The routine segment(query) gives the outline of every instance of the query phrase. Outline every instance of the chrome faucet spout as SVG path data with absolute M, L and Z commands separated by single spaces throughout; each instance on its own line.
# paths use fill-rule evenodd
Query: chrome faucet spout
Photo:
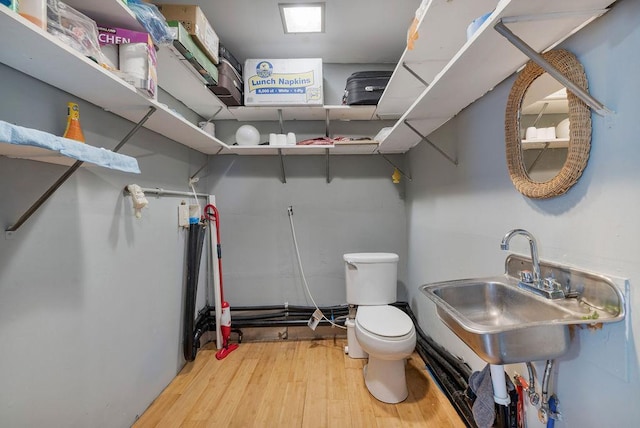
M 537 247 L 537 242 L 535 238 L 531 233 L 526 230 L 522 229 L 513 229 L 506 234 L 503 238 L 501 242 L 501 250 L 508 250 L 510 241 L 514 236 L 519 235 L 525 236 L 529 241 L 532 262 L 533 270 L 533 284 L 538 288 L 542 287 L 541 280 L 541 276 L 538 252 Z

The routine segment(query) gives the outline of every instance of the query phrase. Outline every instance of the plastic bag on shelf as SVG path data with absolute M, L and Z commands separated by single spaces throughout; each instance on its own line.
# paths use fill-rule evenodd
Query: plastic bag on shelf
M 102 66 L 111 70 L 115 69 L 115 65 L 102 53 L 99 46 L 97 25 L 95 21 L 59 0 L 47 0 L 47 31 L 56 37 L 65 44 L 95 61 Z
M 140 0 L 129 0 L 128 3 L 129 8 L 133 11 L 137 19 L 145 28 L 150 35 L 155 45 L 171 45 L 173 42 L 173 36 L 164 16 L 160 12 L 156 6 L 152 4 L 146 3 Z

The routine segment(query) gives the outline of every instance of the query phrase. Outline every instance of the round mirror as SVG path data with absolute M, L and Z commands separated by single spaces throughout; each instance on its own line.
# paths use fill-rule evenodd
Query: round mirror
M 591 137 L 591 120 L 589 108 L 577 97 L 565 88 L 538 65 L 531 60 L 518 76 L 511 90 L 507 104 L 505 126 L 507 164 L 512 182 L 521 193 L 532 198 L 549 198 L 565 193 L 580 177 L 588 161 Z M 574 55 L 564 50 L 554 50 L 541 55 L 551 64 L 570 80 L 584 89 L 588 88 L 586 76 L 582 66 Z

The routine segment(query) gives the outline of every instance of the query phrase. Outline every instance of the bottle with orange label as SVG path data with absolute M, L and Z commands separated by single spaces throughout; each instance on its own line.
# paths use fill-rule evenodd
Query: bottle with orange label
M 67 126 L 63 137 L 79 141 L 80 142 L 85 142 L 85 138 L 81 129 L 79 117 L 80 117 L 79 110 L 79 106 L 75 103 L 69 101 L 68 106 Z
M 47 0 L 21 0 L 17 2 L 18 6 L 18 13 L 41 28 L 46 31 L 47 27 Z

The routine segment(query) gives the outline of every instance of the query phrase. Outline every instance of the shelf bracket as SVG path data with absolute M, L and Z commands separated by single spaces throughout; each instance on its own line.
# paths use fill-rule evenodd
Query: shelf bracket
M 209 122 L 213 121 L 216 116 L 223 110 L 223 107 L 221 106 L 219 106 L 217 111 L 206 121 Z
M 547 142 L 537 155 L 536 157 L 529 167 L 526 168 L 527 171 L 530 172 L 533 170 L 541 158 L 547 150 L 549 148 L 550 144 L 551 143 Z
M 547 61 L 537 52 L 533 48 L 527 44 L 504 25 L 502 18 L 494 25 L 494 29 L 539 66 L 547 72 L 558 81 L 579 98 L 595 112 L 601 116 L 613 115 L 613 111 L 610 110 L 586 91 L 565 77 L 563 74 Z
M 379 152 L 380 155 L 392 166 L 404 177 L 408 180 L 411 181 L 412 181 L 412 177 L 406 173 L 394 163 L 384 154 Z
M 284 128 L 283 113 L 282 109 L 277 109 L 278 115 L 279 124 L 280 128 L 280 134 L 284 134 Z
M 282 152 L 282 149 L 278 148 L 278 153 L 280 160 L 281 176 L 281 180 L 283 184 L 287 184 L 286 177 L 284 162 L 284 156 Z
M 49 187 L 39 199 L 31 205 L 21 217 L 17 220 L 15 224 L 8 228 L 5 232 L 14 232 L 36 212 L 53 194 L 74 173 L 84 162 L 78 160 L 71 166 L 67 170 L 53 185 Z M 146 114 L 135 126 L 119 143 L 111 152 L 118 152 L 121 147 L 137 132 L 152 114 L 156 111 L 155 107 L 151 106 Z
M 326 181 L 328 185 L 331 181 L 330 174 L 330 149 L 328 148 L 325 149 L 326 165 Z
M 330 109 L 326 109 L 325 112 L 325 135 L 328 139 L 330 136 Z
M 456 160 L 451 157 L 445 152 L 433 143 L 426 137 L 424 136 L 406 120 L 402 122 L 422 139 L 421 140 L 426 142 L 436 150 L 444 157 L 448 160 L 453 164 L 457 166 L 458 164 L 457 158 Z
M 404 68 L 415 78 L 426 87 L 430 86 L 429 85 L 425 80 L 420 77 L 417 73 L 412 70 L 406 62 L 402 62 L 402 67 Z

